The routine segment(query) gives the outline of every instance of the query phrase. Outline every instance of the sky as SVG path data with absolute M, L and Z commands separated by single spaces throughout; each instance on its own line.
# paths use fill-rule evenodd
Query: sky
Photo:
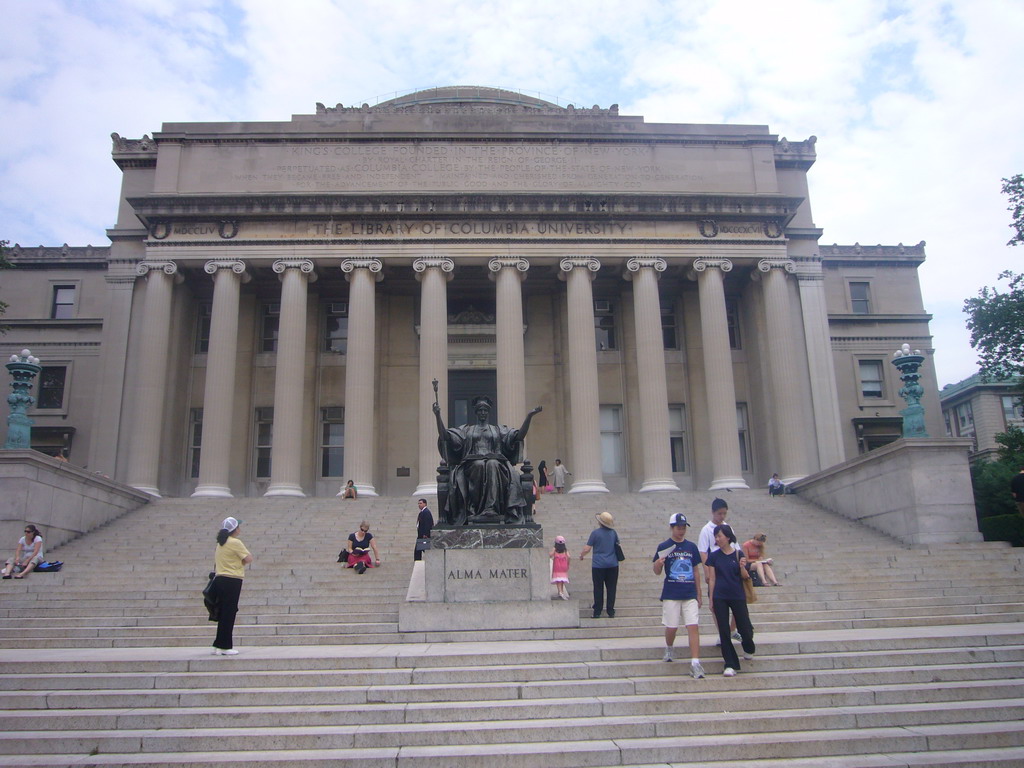
M 1000 179 L 1024 171 L 1024 63 L 1018 51 L 1024 35 L 1024 3 L 1019 0 L 730 0 L 290 0 L 0 0 L 6 30 L 0 58 L 0 238 L 23 245 L 105 245 L 117 211 L 120 173 L 110 158 L 111 132 L 133 139 L 159 131 L 163 122 L 285 120 L 315 111 L 315 103 L 372 104 L 411 90 L 448 85 L 480 85 L 518 90 L 562 104 L 611 106 L 651 122 L 759 124 L 794 141 L 816 135 L 818 160 L 809 175 L 812 211 L 824 244 L 926 243 L 927 260 L 920 271 L 925 308 L 931 313 L 938 385 L 959 381 L 977 370 L 961 305 L 1006 269 L 1021 271 L 1023 251 L 1005 245 L 1012 233 Z

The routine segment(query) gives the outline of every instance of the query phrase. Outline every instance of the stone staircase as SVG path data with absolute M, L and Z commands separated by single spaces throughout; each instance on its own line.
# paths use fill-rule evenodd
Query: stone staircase
M 731 522 L 742 539 L 764 530 L 783 588 L 762 588 L 752 611 L 759 651 L 736 678 L 724 678 L 706 606 L 701 617 L 705 680 L 690 679 L 687 664 L 661 662 L 660 581 L 649 569 L 655 545 L 666 537 L 669 512 L 683 511 L 693 522 L 692 539 L 706 520 L 712 493 L 542 497 L 537 516 L 548 542 L 561 533 L 577 555 L 600 510 L 613 512 L 625 550 L 615 619 L 591 619 L 589 565 L 573 561 L 570 590 L 581 606 L 580 629 L 397 633 L 397 613 L 411 574 L 416 507 L 409 499 L 160 501 L 48 554 L 67 562 L 63 572 L 0 582 L 0 766 L 312 766 L 346 764 L 400 766 L 721 766 L 755 760 L 764 767 L 1024 766 L 1024 572 L 1019 551 L 991 543 L 909 550 L 883 535 L 850 523 L 792 497 L 771 500 L 758 491 L 728 493 Z M 210 655 L 214 626 L 206 621 L 201 598 L 220 520 L 230 514 L 245 520 L 241 536 L 256 557 L 243 589 L 234 658 Z M 361 576 L 334 563 L 343 540 L 364 518 L 377 536 L 384 566 Z

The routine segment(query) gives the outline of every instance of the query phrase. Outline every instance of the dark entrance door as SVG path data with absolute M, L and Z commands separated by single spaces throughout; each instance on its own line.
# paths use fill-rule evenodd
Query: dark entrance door
M 482 395 L 490 397 L 495 402 L 495 408 L 491 412 L 489 421 L 494 424 L 498 405 L 497 399 L 496 370 L 455 370 L 449 372 L 448 393 L 449 398 L 448 409 L 448 426 L 459 426 L 476 421 L 470 407 L 473 398 Z

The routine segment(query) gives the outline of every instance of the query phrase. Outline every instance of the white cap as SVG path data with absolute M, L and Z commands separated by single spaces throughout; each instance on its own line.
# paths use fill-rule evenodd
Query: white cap
M 226 530 L 230 533 L 237 529 L 242 522 L 233 517 L 229 517 L 224 519 L 222 523 L 222 529 Z

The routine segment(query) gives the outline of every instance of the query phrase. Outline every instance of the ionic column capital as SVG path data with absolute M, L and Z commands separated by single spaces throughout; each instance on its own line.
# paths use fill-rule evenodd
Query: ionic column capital
M 497 274 L 504 269 L 514 270 L 514 272 L 520 279 L 524 279 L 530 266 L 529 261 L 522 257 L 495 257 L 488 262 L 489 276 L 491 280 L 496 279 Z
M 246 266 L 244 262 L 240 260 L 212 260 L 204 263 L 204 271 L 210 275 L 214 275 L 220 270 L 224 269 L 229 270 L 235 274 L 241 276 L 243 282 L 247 282 L 252 278 L 246 271 Z
M 694 261 L 692 267 L 695 272 L 699 273 L 703 272 L 709 268 L 716 268 L 724 272 L 730 272 L 733 268 L 733 264 L 731 260 L 723 258 L 701 258 Z
M 626 261 L 626 270 L 628 271 L 623 274 L 623 278 L 628 281 L 632 280 L 634 275 L 644 269 L 649 269 L 655 272 L 655 278 L 660 277 L 660 273 L 667 269 L 667 263 L 665 259 L 658 257 L 632 257 Z
M 767 273 L 774 269 L 783 269 L 786 273 L 792 274 L 796 272 L 796 265 L 794 261 L 790 259 L 780 258 L 767 258 L 758 261 L 757 268 L 760 273 Z
M 286 270 L 291 269 L 297 269 L 304 275 L 308 277 L 308 282 L 315 282 L 317 279 L 317 275 L 314 270 L 314 263 L 308 259 L 280 259 L 274 261 L 272 265 L 272 270 L 277 274 L 283 277 Z
M 586 270 L 591 281 L 602 266 L 596 257 L 587 257 L 569 257 L 562 259 L 559 263 L 559 279 L 565 280 L 567 275 L 575 269 Z
M 417 280 L 421 282 L 425 273 L 430 269 L 439 269 L 447 282 L 451 280 L 455 264 L 452 259 L 445 257 L 423 257 L 413 261 L 412 266 Z
M 367 269 L 378 283 L 383 279 L 382 270 L 384 265 L 380 259 L 372 258 L 353 258 L 341 260 L 340 268 L 346 275 L 346 279 L 350 280 L 353 272 L 358 269 Z
M 168 275 L 175 275 L 178 271 L 178 266 L 176 262 L 172 261 L 141 261 L 136 266 L 136 274 L 139 276 L 145 276 L 151 271 L 161 271 Z

